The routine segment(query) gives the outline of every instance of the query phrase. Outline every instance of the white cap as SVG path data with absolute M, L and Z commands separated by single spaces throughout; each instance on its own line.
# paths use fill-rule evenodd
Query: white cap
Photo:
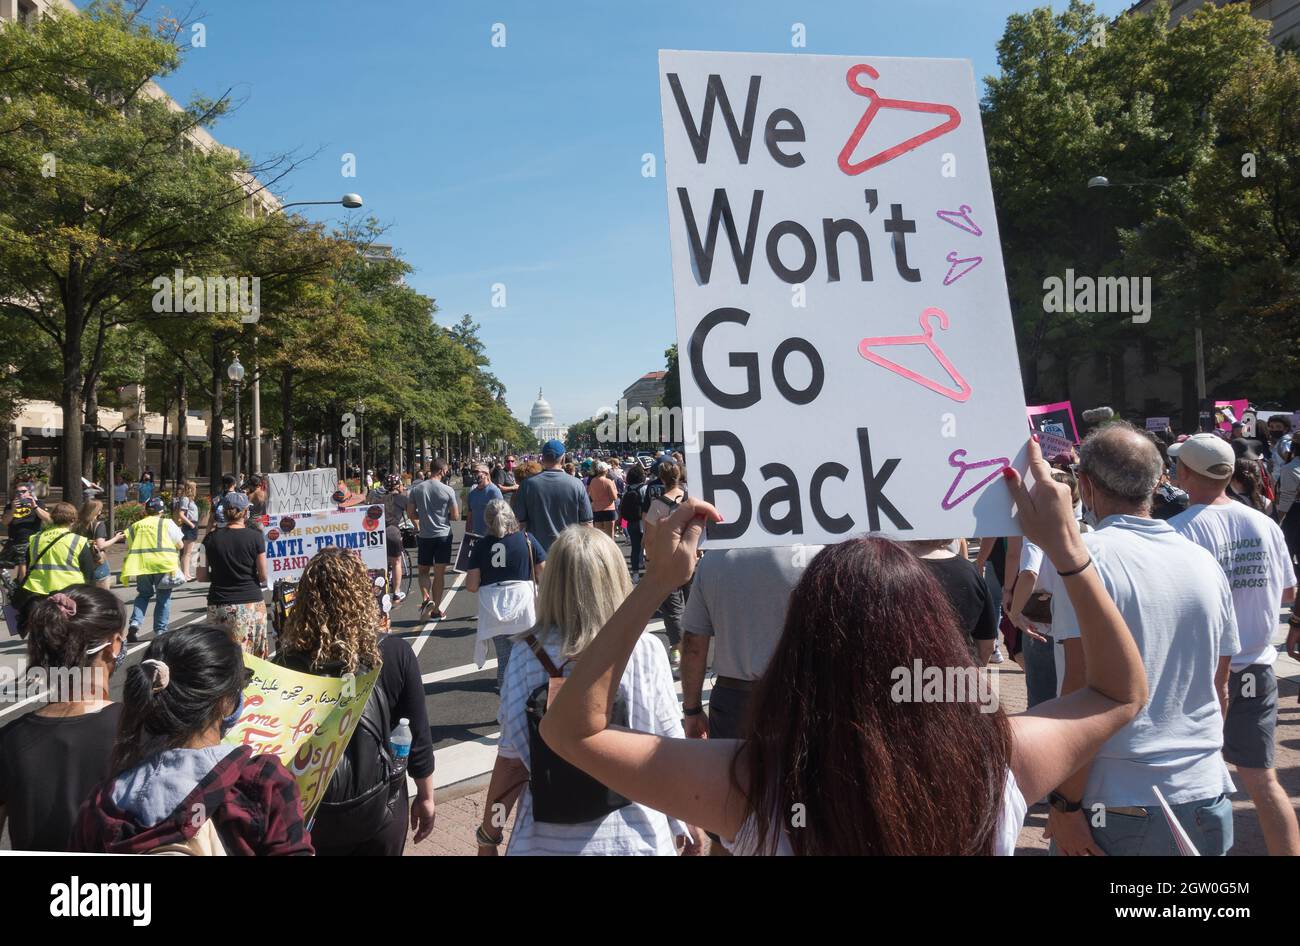
M 1193 471 L 1212 479 L 1223 480 L 1232 477 L 1235 466 L 1236 455 L 1230 444 L 1216 434 L 1210 433 L 1197 433 L 1181 443 L 1176 443 L 1168 447 L 1168 454 Z
M 399 718 L 399 725 L 409 725 L 409 718 Z

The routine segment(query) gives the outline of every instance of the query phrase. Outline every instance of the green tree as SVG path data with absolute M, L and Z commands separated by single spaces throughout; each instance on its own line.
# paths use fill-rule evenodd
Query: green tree
M 282 164 L 253 165 L 226 148 L 197 146 L 196 135 L 227 111 L 227 101 L 199 99 L 186 108 L 175 108 L 150 80 L 172 73 L 180 62 L 179 21 L 144 22 L 119 3 L 95 1 L 81 15 L 55 10 L 31 27 L 9 24 L 0 30 L 0 190 L 7 196 L 0 208 L 0 313 L 35 327 L 57 347 L 61 371 L 59 398 L 63 411 L 63 496 L 78 502 L 81 492 L 83 406 L 95 390 L 110 329 L 126 317 L 147 320 L 154 279 L 179 267 L 201 272 L 228 259 L 230 250 L 260 225 L 242 212 L 256 179 Z
M 1027 392 L 1031 400 L 1069 397 L 1069 378 L 1084 361 L 1100 356 L 1107 365 L 1113 404 L 1122 409 L 1127 401 L 1123 351 L 1140 344 L 1182 370 L 1186 394 L 1194 373 L 1193 325 L 1199 318 L 1210 336 L 1228 337 L 1231 326 L 1203 305 L 1206 286 L 1213 283 L 1223 261 L 1188 252 L 1186 240 L 1172 255 L 1168 221 L 1187 217 L 1196 170 L 1214 150 L 1219 131 L 1214 108 L 1216 97 L 1274 52 L 1267 42 L 1268 25 L 1252 18 L 1244 5 L 1207 6 L 1170 28 L 1168 6 L 1158 5 L 1150 15 L 1124 15 L 1110 22 L 1088 4 L 1074 0 L 1059 15 L 1044 7 L 1010 17 L 998 48 L 1000 75 L 987 79 L 982 111 L 1009 286 Z M 1170 270 L 1160 279 L 1151 323 L 1135 326 L 1127 315 L 1046 312 L 1043 279 L 1070 269 L 1089 276 L 1130 276 Z M 1096 174 L 1133 187 L 1087 189 L 1086 182 Z M 1037 377 L 1040 356 L 1053 357 L 1052 377 Z M 1159 238 L 1165 247 L 1159 268 L 1153 267 L 1152 240 Z

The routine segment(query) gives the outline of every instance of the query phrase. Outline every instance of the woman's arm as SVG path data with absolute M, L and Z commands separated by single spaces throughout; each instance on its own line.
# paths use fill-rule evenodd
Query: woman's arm
M 657 526 L 652 556 L 645 576 L 582 655 L 541 723 L 541 733 L 553 750 L 615 791 L 672 817 L 726 837 L 734 837 L 749 811 L 745 797 L 732 788 L 731 763 L 741 744 L 732 740 L 692 740 L 668 738 L 609 727 L 609 714 L 630 655 L 653 613 L 672 590 L 688 582 L 694 570 L 697 546 L 706 521 L 722 521 L 714 507 L 697 499 L 684 502 Z
M 466 590 L 472 593 L 478 591 L 480 587 L 481 573 L 479 568 L 472 568 L 466 573 L 465 586 Z
M 259 584 L 265 587 L 268 581 L 267 568 L 267 561 L 265 552 L 258 553 L 256 571 Z
M 1029 446 L 1029 469 L 1036 482 L 1031 492 L 1014 470 L 1006 477 L 1017 506 L 1017 515 L 1027 537 L 1039 545 L 1057 569 L 1079 622 L 1085 665 L 1085 688 L 1044 704 L 1011 719 L 1013 736 L 1012 768 L 1024 796 L 1031 801 L 1043 797 L 1091 759 L 1106 740 L 1135 717 L 1147 699 L 1147 683 L 1141 655 L 1121 614 L 1107 593 L 1074 522 L 1069 489 L 1053 480 L 1036 441 Z

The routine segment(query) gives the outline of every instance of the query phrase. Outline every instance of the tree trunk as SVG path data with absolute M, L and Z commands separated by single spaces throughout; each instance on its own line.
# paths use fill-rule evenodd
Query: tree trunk
M 287 368 L 282 371 L 280 382 L 281 407 L 282 421 L 280 459 L 281 470 L 285 472 L 291 472 L 295 469 L 294 460 L 294 440 L 295 434 L 292 407 L 293 371 Z
M 209 443 L 209 488 L 212 495 L 219 495 L 223 472 L 222 441 L 222 430 L 223 392 L 222 379 L 221 348 L 219 340 L 214 336 L 212 344 L 212 386 L 210 403 L 211 409 L 208 435 Z
M 61 387 L 61 402 L 63 423 L 62 478 L 62 500 L 80 506 L 82 495 L 81 479 L 83 436 L 82 432 L 83 412 L 82 389 L 82 319 L 78 301 L 68 303 L 66 309 L 66 329 L 62 346 L 63 372 Z
M 177 378 L 178 425 L 177 436 L 177 460 L 176 467 L 178 479 L 182 484 L 188 480 L 188 453 L 189 449 L 188 428 L 188 398 L 185 374 L 181 371 Z

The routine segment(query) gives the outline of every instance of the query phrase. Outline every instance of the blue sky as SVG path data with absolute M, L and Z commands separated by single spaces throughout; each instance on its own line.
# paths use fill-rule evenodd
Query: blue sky
M 684 0 L 556 0 L 546 3 L 467 0 L 202 0 L 193 8 L 206 29 L 206 47 L 189 50 L 183 68 L 161 84 L 178 100 L 230 91 L 242 105 L 213 130 L 220 140 L 259 161 L 284 150 L 320 154 L 293 174 L 280 195 L 287 200 L 334 199 L 348 190 L 362 193 L 368 211 L 390 226 L 388 238 L 415 268 L 410 284 L 436 299 L 444 326 L 468 313 L 480 324 L 493 370 L 507 386 L 509 406 L 524 420 L 541 386 L 561 422 L 572 423 L 611 403 L 644 372 L 660 369 L 675 334 L 664 181 L 641 176 L 641 156 L 648 151 L 663 159 L 656 58 L 659 48 L 970 58 L 979 78 L 996 71 L 995 46 L 1009 13 L 1038 6 L 1031 0 Z M 791 50 L 794 23 L 806 26 L 806 49 Z M 1099 9 L 1113 15 L 1130 6 L 1127 0 L 1099 0 Z M 356 178 L 342 177 L 343 154 L 356 155 Z M 506 307 L 491 306 L 494 283 L 505 284 Z M 327 219 L 345 213 L 341 208 L 299 208 Z M 490 43 L 496 23 L 505 25 L 505 47 Z

